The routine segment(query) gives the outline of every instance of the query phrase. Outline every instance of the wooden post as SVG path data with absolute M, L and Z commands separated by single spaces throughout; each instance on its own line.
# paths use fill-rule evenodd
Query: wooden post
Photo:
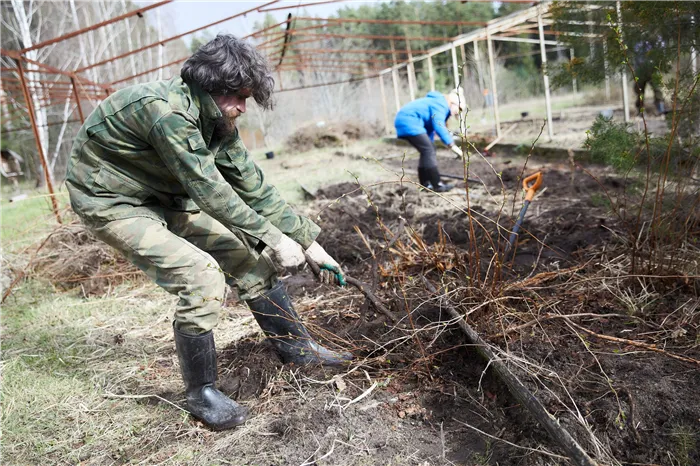
M 604 65 L 605 81 L 604 79 L 605 87 L 605 96 L 606 102 L 610 100 L 611 96 L 611 91 L 609 71 L 609 66 L 607 58 L 607 42 L 603 41 L 603 49 Z
M 544 81 L 545 98 L 547 125 L 548 135 L 550 142 L 553 138 L 552 115 L 550 98 L 549 79 L 546 67 L 547 62 L 545 40 L 544 36 L 541 10 L 541 6 L 537 14 L 539 37 L 541 56 L 543 77 Z
M 417 91 L 417 83 L 414 64 L 412 60 L 413 57 L 411 52 L 410 41 L 406 40 L 406 45 L 408 53 L 408 60 L 407 69 L 409 89 L 409 93 L 411 101 L 415 100 Z
M 458 88 L 460 82 L 459 75 L 458 64 L 456 50 L 456 46 L 453 44 L 451 51 L 453 70 L 454 88 Z
M 46 184 L 51 200 L 53 212 L 58 223 L 62 223 L 56 198 L 54 192 L 52 180 L 46 160 L 39 133 L 34 112 L 33 103 L 27 85 L 22 63 L 21 58 L 17 58 L 16 62 L 23 93 L 26 103 L 28 112 L 37 147 L 37 150 L 44 173 Z
M 400 102 L 399 89 L 399 83 L 397 65 L 397 60 L 396 56 L 394 40 L 392 38 L 390 41 L 392 56 L 393 65 L 392 68 L 392 80 L 394 92 L 395 102 L 397 112 L 399 111 L 401 106 Z
M 630 117 L 629 98 L 628 94 L 628 90 L 627 73 L 625 68 L 623 68 L 621 73 L 622 87 L 622 91 L 624 114 L 624 121 L 629 123 Z M 620 39 L 624 42 L 624 37 L 622 31 L 622 25 L 621 6 L 619 0 L 616 3 L 616 10 L 617 14 L 618 26 L 620 30 Z
M 392 68 L 392 80 L 394 92 L 396 111 L 397 112 L 400 110 L 401 106 L 398 85 L 398 73 L 396 67 Z
M 429 75 L 430 87 L 431 91 L 435 91 L 436 87 L 435 86 L 435 79 L 434 70 L 433 66 L 432 55 L 429 55 L 427 59 L 428 63 L 428 71 Z
M 574 76 L 572 80 L 572 83 L 573 93 L 575 97 L 577 94 L 578 89 L 577 88 L 577 78 Z M 570 48 L 570 60 L 573 61 L 575 57 L 574 54 L 575 53 L 573 48 Z
M 384 118 L 385 122 L 385 134 L 390 134 L 389 118 L 388 114 L 388 110 L 386 102 L 386 98 L 385 91 L 383 75 L 379 74 L 378 77 L 381 96 L 382 105 Z
M 494 116 L 496 131 L 496 137 L 501 137 L 501 129 L 499 112 L 498 107 L 498 97 L 495 70 L 494 56 L 493 49 L 493 45 L 490 33 L 487 26 L 487 48 L 489 65 L 491 82 L 491 90 Z
M 480 53 L 479 52 L 478 41 L 475 40 L 473 43 L 474 49 L 474 55 L 476 70 L 478 76 L 480 89 L 482 93 L 485 88 L 484 78 L 481 67 Z

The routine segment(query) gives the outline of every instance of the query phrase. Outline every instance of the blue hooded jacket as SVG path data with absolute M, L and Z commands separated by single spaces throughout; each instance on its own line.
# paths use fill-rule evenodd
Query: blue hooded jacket
M 431 91 L 424 97 L 411 102 L 401 108 L 397 114 L 394 123 L 398 137 L 414 136 L 426 133 L 432 141 L 436 132 L 444 144 L 449 145 L 453 144 L 454 140 L 447 128 L 446 123 L 451 114 L 447 100 L 442 93 L 435 91 Z

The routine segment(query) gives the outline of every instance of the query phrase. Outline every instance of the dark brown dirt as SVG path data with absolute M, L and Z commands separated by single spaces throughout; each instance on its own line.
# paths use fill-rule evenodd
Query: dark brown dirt
M 517 367 L 512 369 L 591 454 L 595 454 L 587 431 L 574 414 L 579 411 L 608 453 L 624 464 L 700 464 L 698 446 L 700 402 L 696 394 L 700 376 L 697 366 L 627 345 L 601 340 L 566 325 L 562 319 L 549 319 L 505 335 L 500 308 L 486 307 L 470 316 L 471 324 L 493 343 L 542 367 L 537 378 Z M 512 267 L 506 269 L 504 279 L 517 280 L 594 260 L 577 274 L 576 286 L 565 275 L 544 285 L 510 292 L 515 298 L 505 304 L 515 318 L 507 318 L 515 327 L 555 308 L 561 313 L 589 315 L 571 320 L 593 332 L 629 340 L 645 341 L 650 333 L 665 333 L 667 351 L 699 359 L 697 342 L 700 317 L 697 312 L 697 283 L 658 281 L 648 286 L 656 301 L 642 312 L 628 309 L 616 291 L 629 292 L 634 303 L 640 287 L 634 280 L 618 287 L 599 279 L 602 250 L 619 250 L 620 221 L 611 213 L 610 204 L 623 201 L 624 191 L 635 192 L 624 179 L 598 167 L 587 167 L 592 176 L 577 168 L 572 184 L 569 166 L 531 161 L 526 174 L 542 169 L 546 190 L 537 197 L 528 211 Z M 539 444 L 561 454 L 539 425 L 526 413 L 466 343 L 460 331 L 450 328 L 419 335 L 400 347 L 386 350 L 367 366 L 393 375 L 394 381 L 387 389 L 415 393 L 415 408 L 397 408 L 396 416 L 417 416 L 434 427 L 441 424 L 447 432 L 448 460 L 463 464 L 562 464 L 553 458 L 528 454 L 498 442 L 474 438 L 474 431 L 460 423 L 466 423 L 521 446 L 536 448 Z M 437 206 L 432 195 L 420 192 L 413 186 L 388 185 L 369 189 L 371 205 L 362 189 L 327 207 L 330 201 L 357 189 L 357 185 L 347 184 L 324 188 L 316 209 L 321 211 L 323 232 L 319 240 L 351 274 L 372 283 L 372 262 L 368 249 L 352 227 L 359 227 L 376 252 L 387 239 L 378 226 L 378 217 L 390 232 L 396 232 L 401 216 L 431 249 L 444 242 L 447 252 L 466 264 L 470 248 L 469 216 L 447 203 Z M 379 279 L 379 292 L 383 300 L 402 321 L 392 329 L 371 306 L 363 306 L 362 319 L 339 319 L 327 327 L 355 345 L 355 355 L 375 356 L 376 345 L 394 341 L 412 328 L 422 328 L 441 319 L 441 313 L 421 287 L 407 283 L 423 274 L 437 282 L 441 277 L 429 263 L 417 256 L 413 265 L 405 263 L 401 280 L 388 270 Z M 517 185 L 522 160 L 496 157 L 490 159 L 509 191 L 508 213 L 518 214 L 520 196 L 511 210 L 513 190 Z M 487 299 L 464 292 L 453 294 L 452 302 L 477 305 Z M 485 257 L 488 233 L 495 237 L 495 228 L 475 232 L 475 239 Z M 473 170 L 484 178 L 492 169 L 475 163 Z M 480 206 L 471 210 L 487 217 L 496 214 Z M 498 190 L 500 182 L 495 175 L 487 187 Z M 462 273 L 459 264 L 443 280 Z M 444 158 L 439 160 L 444 171 L 451 168 Z M 449 194 L 450 199 L 464 199 L 463 194 Z M 406 317 L 406 309 L 413 309 L 411 323 Z M 399 290 L 406 290 L 406 301 Z

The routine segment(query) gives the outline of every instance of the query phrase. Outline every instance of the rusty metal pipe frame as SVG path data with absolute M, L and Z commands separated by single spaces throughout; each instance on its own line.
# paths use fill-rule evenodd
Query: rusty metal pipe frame
M 312 85 L 289 88 L 277 91 L 275 93 L 280 93 L 299 90 L 322 87 L 333 85 L 362 81 L 368 79 L 375 78 L 379 76 L 377 73 L 372 75 L 368 75 L 361 77 L 348 79 L 325 83 L 321 83 Z
M 122 20 L 134 16 L 139 15 L 144 12 L 172 2 L 174 0 L 164 0 L 164 1 L 140 8 L 91 26 L 86 27 L 40 43 L 18 51 L 22 54 L 48 46 L 75 37 L 84 33 L 98 29 L 102 27 Z
M 43 168 L 48 191 L 50 195 L 54 214 L 57 221 L 60 225 L 62 222 L 55 196 L 50 174 L 41 143 L 32 101 L 25 79 L 22 62 L 22 59 L 16 59 L 18 73 L 20 78 L 30 120 L 36 143 L 41 164 Z
M 368 49 L 362 50 L 352 49 L 348 50 L 334 49 L 316 49 L 298 48 L 300 49 L 292 48 L 295 52 L 324 54 L 332 53 L 347 54 L 383 54 L 385 55 L 392 54 L 392 50 Z M 410 51 L 415 55 L 419 55 L 427 54 L 429 51 Z M 409 50 L 395 50 L 395 53 L 408 54 Z M 270 57 L 277 57 L 280 52 L 270 55 Z
M 262 36 L 258 38 L 264 39 L 275 38 L 271 40 L 279 40 L 280 37 L 284 37 L 287 33 L 287 31 L 280 31 L 278 32 L 259 34 L 253 33 L 246 36 L 242 38 L 245 39 L 250 38 Z M 319 25 L 311 25 L 300 28 L 291 29 L 293 31 L 307 31 L 314 30 L 326 27 L 326 24 L 321 24 Z M 257 46 L 264 45 L 262 44 L 258 44 Z M 293 17 L 293 22 L 295 19 Z M 267 41 L 270 42 L 270 40 Z
M 75 80 L 75 78 L 72 78 L 71 81 L 74 98 L 76 102 L 79 115 L 82 124 L 85 120 L 80 99 L 80 96 L 78 92 L 77 87 Z
M 114 81 L 110 83 L 110 86 L 114 86 L 114 85 L 145 75 L 152 72 L 160 70 L 160 69 L 175 65 L 183 62 L 189 58 L 189 54 L 187 57 L 184 57 L 166 64 L 144 71 L 131 76 Z
M 61 106 L 65 104 L 65 99 L 74 99 L 74 93 L 70 91 L 66 91 L 65 93 L 61 94 L 54 94 L 48 95 L 44 97 L 35 99 L 35 103 L 39 109 L 49 109 L 56 106 Z M 83 93 L 79 93 L 80 97 L 84 99 L 94 99 L 98 98 L 101 99 L 101 97 L 96 94 L 91 95 Z
M 324 65 L 320 65 L 316 66 L 311 65 L 309 66 L 284 66 L 277 69 L 279 71 L 313 71 L 334 72 L 343 71 L 341 72 L 359 73 L 363 73 L 366 71 L 361 68 L 343 67 L 339 66 L 337 67 Z
M 313 6 L 323 4 L 337 3 L 346 0 L 324 0 L 326 1 L 315 2 L 285 6 L 278 7 L 265 9 L 259 9 L 258 12 L 265 12 L 276 11 L 286 9 L 297 9 L 301 7 L 309 6 Z
M 208 24 L 181 34 L 176 35 L 122 54 L 83 67 L 75 70 L 74 73 L 81 73 L 88 70 L 126 57 L 149 49 L 158 46 L 158 45 L 163 46 L 167 43 L 207 28 L 236 18 L 258 10 L 262 7 L 276 3 L 281 0 L 273 0 L 264 4 Z
M 380 24 L 405 25 L 437 25 L 458 26 L 462 25 L 477 26 L 483 26 L 487 25 L 487 22 L 481 21 L 434 21 L 412 20 L 393 20 L 371 19 L 338 18 L 325 18 L 303 17 L 297 17 L 296 19 L 300 21 L 325 21 L 329 23 L 357 23 Z M 325 24 L 327 27 L 329 24 Z
M 41 73 L 51 73 L 69 77 L 69 78 L 74 77 L 82 83 L 92 85 L 106 90 L 108 86 L 104 84 L 94 82 L 82 77 L 76 75 L 75 72 L 61 70 L 59 69 L 35 60 L 30 59 L 21 54 L 17 51 L 9 50 L 0 48 L 0 55 L 2 55 L 31 64 L 43 69 L 45 71 L 33 70 L 23 70 L 24 72 Z
M 336 64 L 340 63 L 345 64 L 356 64 L 360 63 L 377 64 L 388 64 L 394 62 L 390 59 L 351 59 L 335 58 L 331 57 L 325 58 L 321 56 L 312 56 L 294 55 L 287 57 L 290 59 L 285 58 L 285 64 L 308 63 L 323 63 Z
M 289 33 L 295 36 L 303 36 L 307 37 L 311 36 L 319 38 L 332 38 L 355 39 L 382 40 L 414 41 L 420 40 L 431 41 L 450 41 L 452 38 L 439 37 L 435 36 L 403 36 L 381 35 L 349 34 L 325 33 L 309 33 L 305 31 L 299 31 L 293 30 Z

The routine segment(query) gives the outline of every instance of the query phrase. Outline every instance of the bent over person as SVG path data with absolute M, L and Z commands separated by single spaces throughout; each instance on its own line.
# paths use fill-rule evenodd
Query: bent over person
M 339 365 L 352 358 L 350 354 L 330 351 L 314 341 L 294 310 L 284 287 L 277 279 L 277 267 L 296 267 L 305 262 L 305 254 L 326 272 L 320 275 L 325 282 L 344 282 L 340 266 L 315 240 L 321 229 L 307 218 L 296 215 L 251 159 L 236 130 L 236 118 L 246 111 L 246 99 L 252 96 L 259 105 L 270 109 L 274 82 L 265 59 L 250 45 L 230 35 L 219 35 L 192 55 L 182 66 L 180 77 L 121 89 L 103 101 L 86 120 L 73 145 L 66 183 L 73 209 L 97 237 L 115 248 L 163 288 L 178 297 L 173 321 L 175 344 L 185 385 L 189 412 L 214 429 L 227 429 L 244 423 L 248 416 L 247 410 L 216 389 L 216 353 L 212 329 L 216 326 L 227 283 L 235 287 L 285 363 Z
M 458 157 L 462 158 L 462 150 L 455 144 L 452 136 L 446 125 L 450 116 L 458 117 L 461 111 L 466 108 L 464 96 L 462 89 L 458 88 L 445 95 L 439 92 L 433 91 L 429 92 L 426 97 L 415 100 L 402 107 L 397 114 L 394 123 L 398 138 L 405 139 L 419 151 L 418 175 L 421 185 L 438 192 L 450 191 L 452 185 L 442 183 L 437 163 L 436 151 L 433 142 L 435 133 L 437 133 L 444 144 L 450 148 Z

